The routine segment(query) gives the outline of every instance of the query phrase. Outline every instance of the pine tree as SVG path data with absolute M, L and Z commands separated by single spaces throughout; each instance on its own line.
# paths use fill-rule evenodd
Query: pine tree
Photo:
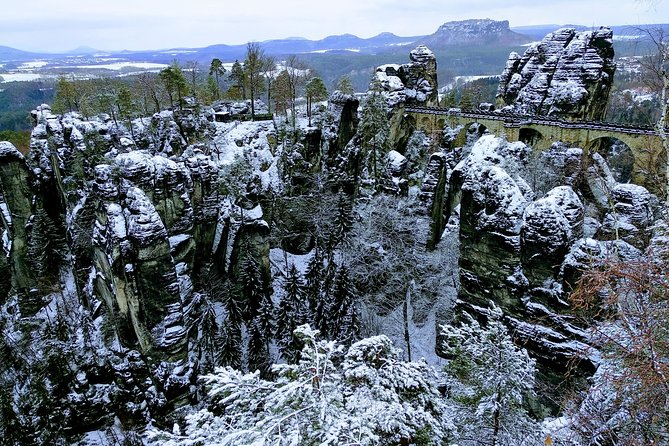
M 228 318 L 221 325 L 217 334 L 216 341 L 217 352 L 215 360 L 218 366 L 228 366 L 237 369 L 241 369 L 242 363 L 242 336 L 240 324 L 235 322 Z
M 233 83 L 228 91 L 228 95 L 233 99 L 246 99 L 245 82 L 245 75 L 244 70 L 238 60 L 235 61 L 231 68 L 230 77 L 230 81 Z
M 176 105 L 181 107 L 183 103 L 183 96 L 188 92 L 188 83 L 179 64 L 175 61 L 169 66 L 159 72 L 159 76 L 168 94 L 170 100 L 170 104 L 173 108 L 175 105 L 175 99 L 177 100 Z
M 354 91 L 352 83 L 350 77 L 346 75 L 343 75 L 338 81 L 335 89 L 345 94 L 350 95 L 354 94 Z
M 254 256 L 251 251 L 248 251 L 241 265 L 238 286 L 239 293 L 244 303 L 244 320 L 249 323 L 257 316 L 261 306 L 265 292 L 259 264 L 257 260 Z
M 240 293 L 228 280 L 223 286 L 223 291 L 222 295 L 225 306 L 226 307 L 227 317 L 232 323 L 238 325 L 242 323 L 244 318 L 243 304 L 240 300 Z
M 211 372 L 215 364 L 216 339 L 218 332 L 218 325 L 213 307 L 206 299 L 203 300 L 204 308 L 199 321 L 199 336 L 196 343 L 200 361 L 200 368 L 205 372 Z
M 283 356 L 290 363 L 296 362 L 302 349 L 302 344 L 295 336 L 294 331 L 296 328 L 306 322 L 307 308 L 303 291 L 304 285 L 301 275 L 293 263 L 284 282 L 284 286 L 285 294 L 280 303 L 277 320 L 277 340 Z
M 389 130 L 389 125 L 387 115 L 387 105 L 385 100 L 381 93 L 382 88 L 378 80 L 374 78 L 368 95 L 362 109 L 362 116 L 359 127 L 359 131 L 361 138 L 362 147 L 368 158 L 367 164 L 369 173 L 372 179 L 378 182 L 380 175 L 383 171 L 383 162 L 385 158 L 387 146 L 387 137 Z
M 214 99 L 220 99 L 220 78 L 224 75 L 226 71 L 221 60 L 218 58 L 213 58 L 210 64 L 209 75 L 209 79 L 215 79 L 216 82 L 210 83 L 211 90 L 213 94 Z
M 474 98 L 472 93 L 468 88 L 464 88 L 459 102 L 459 106 L 462 110 L 466 111 L 474 109 Z
M 353 227 L 353 211 L 350 199 L 344 195 L 341 195 L 338 202 L 337 209 L 337 213 L 334 220 L 334 240 L 338 243 L 344 240 Z
M 311 121 L 313 105 L 314 101 L 318 102 L 327 99 L 328 93 L 324 83 L 322 79 L 318 77 L 312 77 L 306 84 L 305 88 L 305 92 L 307 100 L 307 112 L 309 120 L 309 124 L 311 127 Z
M 275 309 L 271 298 L 268 294 L 264 294 L 257 314 L 252 323 L 257 325 L 257 327 L 263 337 L 269 351 L 269 345 L 276 328 L 275 319 Z
M 524 398 L 533 394 L 535 375 L 535 360 L 530 358 L 525 350 L 516 346 L 501 319 L 503 315 L 501 310 L 493 305 L 489 311 L 487 324 L 484 328 L 471 316 L 464 314 L 465 322 L 457 326 L 449 325 L 442 326 L 443 350 L 450 359 L 446 370 L 454 379 L 454 384 L 450 386 L 456 402 L 460 403 L 458 412 L 459 422 L 464 427 L 466 435 L 477 439 L 473 444 L 508 445 L 525 444 L 538 444 L 538 439 L 530 440 L 537 433 L 536 427 L 523 407 Z
M 456 90 L 455 88 L 451 88 L 444 96 L 441 103 L 441 106 L 447 108 L 452 108 L 457 106 L 457 99 Z
M 256 317 L 249 326 L 248 331 L 249 335 L 248 346 L 248 360 L 247 369 L 252 372 L 258 370 L 263 377 L 267 377 L 270 372 L 271 362 L 269 356 L 269 351 L 267 339 L 263 331 L 262 326 L 263 325 L 259 317 Z
M 332 321 L 330 333 L 331 337 L 346 345 L 350 345 L 354 342 L 360 339 L 360 321 L 357 312 L 355 301 L 356 294 L 354 290 L 353 284 L 350 279 L 348 269 L 344 264 L 339 269 L 335 281 L 332 296 L 332 306 L 330 316 Z
M 317 309 L 319 304 L 322 299 L 322 287 L 324 268 L 324 264 L 322 254 L 320 249 L 316 247 L 306 269 L 304 288 L 304 295 L 308 305 L 309 314 L 309 318 L 314 327 L 320 329 L 320 322 L 317 315 Z

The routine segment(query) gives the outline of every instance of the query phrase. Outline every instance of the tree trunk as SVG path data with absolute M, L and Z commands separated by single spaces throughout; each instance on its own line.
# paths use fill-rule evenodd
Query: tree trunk
M 250 83 L 249 88 L 250 86 L 251 104 L 251 120 L 254 121 L 255 119 L 255 103 L 254 105 L 255 97 L 255 84 L 254 86 L 255 80 L 255 79 L 253 75 L 252 73 L 249 77 L 250 79 Z
M 493 431 L 492 446 L 496 446 L 498 442 L 498 438 L 501 425 L 500 419 L 501 417 L 501 412 L 499 406 L 501 399 L 501 394 L 498 388 L 496 400 L 496 407 L 494 411 L 493 418 Z
M 403 318 L 404 338 L 406 346 L 407 352 L 407 357 L 409 362 L 413 361 L 412 360 L 411 347 L 410 341 L 409 320 L 409 310 L 411 294 L 411 288 L 414 284 L 413 279 L 408 285 L 405 295 L 405 299 L 403 305 Z
M 665 165 L 665 201 L 669 206 L 669 135 L 667 135 L 667 117 L 669 106 L 669 99 L 667 95 L 669 91 L 669 73 L 664 72 L 662 80 L 663 82 L 663 86 L 661 94 L 660 117 L 657 127 L 658 134 L 662 140 L 662 144 L 666 158 Z M 663 56 L 663 62 L 666 60 Z

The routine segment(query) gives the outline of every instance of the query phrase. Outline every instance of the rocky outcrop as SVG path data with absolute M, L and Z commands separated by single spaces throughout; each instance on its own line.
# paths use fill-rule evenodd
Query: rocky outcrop
M 583 231 L 584 208 L 580 199 L 570 186 L 560 186 L 550 191 L 545 197 L 533 202 L 525 209 L 521 231 L 521 261 L 523 272 L 528 281 L 529 289 L 542 287 L 546 282 L 557 278 L 560 266 L 574 241 L 582 236 Z
M 608 28 L 601 28 L 597 31 L 579 32 L 572 28 L 563 28 L 548 35 L 540 42 L 529 47 L 522 57 L 516 53 L 511 53 L 501 77 L 497 97 L 498 108 L 507 107 L 514 112 L 550 116 L 570 119 L 603 120 L 615 70 L 613 58 L 612 31 Z
M 459 196 L 460 214 L 460 289 L 459 300 L 467 307 L 485 307 L 491 299 L 506 311 L 515 314 L 522 314 L 522 303 L 518 294 L 521 251 L 521 240 L 520 235 L 524 211 L 529 203 L 523 191 L 525 185 L 520 185 L 502 167 L 504 158 L 499 154 L 506 150 L 504 141 L 491 135 L 481 138 L 473 147 L 470 155 L 457 166 L 452 175 L 449 191 L 451 210 L 456 206 L 453 197 Z
M 513 32 L 509 27 L 509 21 L 499 21 L 488 19 L 471 19 L 469 20 L 448 22 L 441 25 L 435 33 L 423 39 L 422 42 L 426 45 L 437 48 L 445 46 L 462 45 L 511 45 L 527 43 L 531 40 L 524 35 Z
M 358 113 L 359 101 L 355 96 L 351 95 L 345 94 L 337 90 L 331 94 L 328 100 L 328 110 L 334 117 L 333 125 L 328 129 L 330 134 L 326 134 L 326 140 L 328 144 L 326 151 L 328 158 L 332 159 L 343 150 L 356 133 L 358 125 Z
M 102 205 L 94 233 L 95 268 L 98 272 L 94 282 L 95 290 L 104 300 L 112 314 L 118 314 L 120 320 L 125 322 L 119 329 L 126 345 L 135 346 L 146 354 L 162 351 L 171 360 L 185 358 L 185 334 L 181 319 L 180 295 L 175 266 L 172 259 L 167 231 L 157 211 L 143 191 L 136 187 L 129 187 L 125 192 L 117 195 L 119 201 L 102 200 Z M 109 175 L 109 167 L 99 166 L 99 177 Z
M 605 216 L 597 237 L 603 240 L 615 240 L 620 239 L 643 251 L 648 245 L 652 234 L 651 227 L 654 220 L 653 197 L 644 187 L 632 184 L 616 184 L 610 192 L 610 199 L 614 207 Z
M 376 77 L 382 88 L 388 103 L 391 107 L 400 104 L 416 104 L 432 106 L 438 105 L 437 63 L 434 54 L 428 47 L 421 45 L 410 52 L 410 63 L 400 65 L 394 64 L 380 66 L 376 70 Z
M 453 171 L 448 184 L 447 215 L 459 216 L 460 282 L 456 311 L 466 311 L 484 320 L 491 301 L 504 310 L 504 320 L 513 330 L 517 340 L 536 357 L 543 380 L 558 382 L 575 358 L 584 358 L 590 350 L 585 322 L 576 318 L 568 296 L 584 270 L 600 264 L 614 255 L 624 261 L 638 259 L 653 235 L 654 208 L 652 196 L 642 187 L 629 184 L 618 184 L 613 180 L 603 159 L 595 154 L 584 161 L 582 150 L 555 145 L 535 163 L 530 163 L 527 147 L 488 135 L 480 138 Z M 431 199 L 437 175 L 433 175 L 426 180 L 425 197 Z M 578 363 L 581 374 L 593 371 L 593 362 L 585 360 Z M 539 199 L 524 177 L 529 178 L 540 195 Z M 433 156 L 435 169 L 441 160 Z M 543 193 L 548 184 L 554 186 Z

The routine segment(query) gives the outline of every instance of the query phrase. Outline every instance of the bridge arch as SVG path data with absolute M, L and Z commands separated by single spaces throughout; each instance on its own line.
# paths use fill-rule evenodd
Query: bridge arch
M 527 146 L 538 149 L 541 142 L 545 139 L 543 134 L 539 131 L 537 129 L 525 127 L 521 127 L 519 130 L 519 140 L 527 145 Z
M 586 148 L 588 154 L 597 153 L 604 157 L 616 181 L 623 183 L 630 181 L 634 172 L 635 164 L 635 156 L 633 148 L 625 141 L 619 138 L 608 136 L 602 136 L 590 141 Z
M 533 145 L 533 150 L 540 151 L 548 149 L 554 141 L 561 141 L 573 147 L 580 147 L 587 151 L 601 151 L 595 144 L 603 144 L 597 140 L 607 137 L 621 141 L 629 148 L 633 157 L 633 165 L 630 181 L 645 186 L 654 193 L 662 195 L 667 194 L 666 174 L 665 170 L 667 155 L 661 139 L 655 130 L 647 126 L 635 126 L 606 122 L 584 121 L 568 121 L 545 116 L 510 114 L 493 112 L 452 109 L 422 106 L 406 106 L 406 112 L 416 117 L 416 125 L 427 130 L 438 123 L 434 116 L 444 117 L 451 129 L 464 125 L 464 130 L 459 132 L 452 146 L 463 146 L 468 140 L 469 131 L 474 123 L 482 123 L 489 132 L 499 136 L 504 136 L 510 141 L 538 139 L 538 134 L 530 132 L 530 128 L 541 134 L 538 144 Z M 476 135 L 481 136 L 485 130 L 477 128 Z M 628 166 L 629 162 L 622 159 L 622 163 Z M 525 129 L 523 135 L 519 135 L 521 129 Z M 429 114 L 432 118 L 425 119 Z
M 424 116 L 420 119 L 419 124 L 419 128 L 423 130 L 426 133 L 430 133 L 432 126 L 432 120 L 430 116 Z

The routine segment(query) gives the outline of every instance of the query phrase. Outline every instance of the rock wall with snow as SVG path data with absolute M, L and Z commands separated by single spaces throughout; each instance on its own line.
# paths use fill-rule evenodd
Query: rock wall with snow
M 447 213 L 459 213 L 460 271 L 459 308 L 484 318 L 491 301 L 504 310 L 506 322 L 514 329 L 517 339 L 533 352 L 548 380 L 557 380 L 571 365 L 571 360 L 585 356 L 588 349 L 584 322 L 576 319 L 568 297 L 582 271 L 614 254 L 625 259 L 637 259 L 649 245 L 652 232 L 651 226 L 657 215 L 657 201 L 641 186 L 615 183 L 607 173 L 606 163 L 596 155 L 598 168 L 577 149 L 566 149 L 559 144 L 540 156 L 544 163 L 537 165 L 530 162 L 530 149 L 522 143 L 510 143 L 489 134 L 479 139 L 453 171 L 448 186 Z M 592 371 L 593 362 L 580 361 L 581 371 Z M 599 195 L 605 195 L 610 200 L 606 207 L 599 202 Z
M 115 415 L 126 421 L 134 415 L 125 413 L 128 404 L 142 405 L 142 417 L 185 402 L 199 368 L 196 346 L 201 335 L 202 300 L 195 290 L 207 285 L 212 270 L 222 278 L 238 276 L 239 263 L 248 255 L 256 255 L 267 293 L 272 289 L 269 259 L 269 227 L 258 203 L 268 193 L 280 193 L 282 185 L 270 141 L 276 141 L 273 123 L 240 123 L 214 124 L 212 112 L 185 109 L 134 120 L 131 127 L 119 125 L 104 115 L 86 120 L 76 112 L 57 116 L 44 104 L 32 112 L 35 123 L 27 159 L 8 142 L 0 142 L 0 209 L 2 213 L 3 254 L 0 263 L 7 283 L 0 305 L 16 305 L 17 323 L 34 323 L 36 327 L 48 326 L 56 307 L 66 304 L 81 308 L 71 314 L 93 314 L 94 321 L 84 336 L 107 336 L 107 341 L 100 341 L 100 359 L 116 351 L 118 374 L 80 363 L 77 371 L 97 383 L 100 397 L 112 401 L 107 409 L 93 408 L 77 429 L 94 429 Z M 85 383 L 71 391 L 81 399 L 92 389 Z M 135 373 L 140 382 L 121 383 L 123 373 Z M 230 199 L 237 194 L 245 197 L 244 208 Z M 85 406 L 73 401 L 72 411 L 85 410 Z M 123 398 L 102 395 L 111 392 L 122 392 Z
M 602 120 L 605 115 L 609 93 L 612 87 L 615 68 L 613 57 L 612 30 L 603 27 L 596 31 L 578 32 L 572 28 L 563 28 L 548 35 L 540 42 L 531 45 L 522 56 L 514 52 L 510 55 L 501 77 L 497 95 L 498 108 L 507 108 L 517 113 L 536 114 L 571 119 L 594 120 Z

